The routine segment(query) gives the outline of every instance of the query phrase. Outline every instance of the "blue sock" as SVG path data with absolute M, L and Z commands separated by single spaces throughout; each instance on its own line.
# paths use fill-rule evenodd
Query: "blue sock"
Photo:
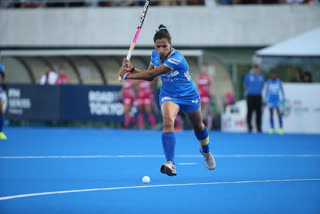
M 208 132 L 206 126 L 202 132 L 196 132 L 196 131 L 194 132 L 201 146 L 202 152 L 207 153 L 209 153 L 210 149 L 209 151 L 209 137 Z
M 162 142 L 163 148 L 165 155 L 167 161 L 172 161 L 174 164 L 174 155 L 176 139 L 175 138 L 174 132 L 169 132 L 165 133 L 162 133 Z
M 4 131 L 3 130 L 4 118 L 4 116 L 0 116 L 0 132 Z
M 282 117 L 280 114 L 278 117 L 279 119 L 279 123 L 281 129 L 283 126 Z
M 270 115 L 270 120 L 271 128 L 273 129 L 274 128 L 274 124 L 273 115 Z

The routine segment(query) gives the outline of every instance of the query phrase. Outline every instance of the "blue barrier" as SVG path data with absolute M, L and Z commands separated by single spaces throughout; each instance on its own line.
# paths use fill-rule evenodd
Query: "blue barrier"
M 46 86 L 48 85 L 12 84 L 11 84 L 7 86 L 7 104 L 5 108 L 5 114 L 7 119 L 14 120 L 59 121 L 123 121 L 123 105 L 118 99 L 118 95 L 121 88 L 120 86 L 98 86 L 76 85 Z

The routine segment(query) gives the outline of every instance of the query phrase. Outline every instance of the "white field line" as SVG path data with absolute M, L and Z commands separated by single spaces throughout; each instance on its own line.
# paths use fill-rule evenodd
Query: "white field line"
M 165 156 L 163 155 L 46 155 L 48 156 L 43 155 L 37 156 L 39 155 L 35 156 L 0 156 L 0 159 L 75 159 L 96 158 L 149 158 L 162 158 Z M 233 155 L 214 155 L 215 158 L 319 158 L 320 156 L 320 155 L 314 154 L 252 154 L 254 155 L 246 154 L 237 154 Z M 196 158 L 203 157 L 202 155 L 176 155 L 177 158 Z
M 195 162 L 191 163 L 177 163 L 177 165 L 197 165 L 199 163 L 193 163 Z
M 152 185 L 134 186 L 114 187 L 100 188 L 87 189 L 73 190 L 57 191 L 49 192 L 33 193 L 27 194 L 14 195 L 10 196 L 0 197 L 0 201 L 4 200 L 8 200 L 20 198 L 24 198 L 31 197 L 49 195 L 63 194 L 72 193 L 88 192 L 101 191 L 118 190 L 127 189 L 135 189 L 148 188 L 167 187 L 171 187 L 192 186 L 209 185 L 234 184 L 238 184 L 259 183 L 264 183 L 285 182 L 297 182 L 316 181 L 320 181 L 320 179 L 316 178 L 318 179 L 294 179 L 272 180 L 263 180 L 241 181 L 235 181 L 219 182 L 197 183 L 174 184 L 172 184 Z

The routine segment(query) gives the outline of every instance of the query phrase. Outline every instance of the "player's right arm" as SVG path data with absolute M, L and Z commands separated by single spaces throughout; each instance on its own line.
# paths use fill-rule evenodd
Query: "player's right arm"
M 248 75 L 246 75 L 243 81 L 244 97 L 245 96 L 247 95 L 247 89 L 248 79 Z
M 156 77 L 162 74 L 169 72 L 171 69 L 163 65 L 159 65 L 161 66 L 148 70 L 142 70 L 134 68 L 134 70 L 137 72 L 130 73 L 127 77 L 127 79 L 141 79 L 151 81 Z
M 160 75 L 168 72 L 172 70 L 171 69 L 163 65 L 161 65 L 155 68 L 154 67 L 149 65 L 149 66 L 148 70 L 142 70 L 131 67 L 127 69 L 126 68 L 122 66 L 119 74 L 122 78 L 127 74 L 126 79 L 140 79 L 150 81 L 154 78 Z M 133 72 L 130 71 L 134 70 L 133 71 Z

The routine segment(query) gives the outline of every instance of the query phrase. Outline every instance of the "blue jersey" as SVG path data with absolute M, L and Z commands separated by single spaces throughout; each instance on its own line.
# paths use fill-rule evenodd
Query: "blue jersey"
M 265 98 L 266 102 L 268 102 L 269 107 L 279 107 L 280 101 L 280 94 L 283 101 L 285 98 L 284 91 L 282 85 L 282 81 L 278 79 L 274 80 L 269 79 L 265 84 L 266 90 Z
M 153 51 L 150 62 L 155 68 L 161 65 L 168 67 L 170 71 L 166 73 L 161 75 L 162 85 L 160 92 L 160 104 L 169 101 L 173 102 L 179 105 L 180 109 L 186 112 L 192 112 L 197 110 L 200 106 L 200 97 L 197 89 L 191 78 L 189 71 L 189 66 L 186 60 L 181 53 L 171 47 L 169 54 L 166 59 L 161 62 L 160 57 L 156 50 Z
M 170 52 L 166 59 L 161 63 L 160 57 L 156 50 L 153 50 L 150 63 L 155 67 L 162 65 L 169 67 L 171 71 L 161 75 L 162 87 L 160 92 L 162 97 L 167 96 L 178 99 L 183 98 L 193 97 L 195 92 L 198 93 L 197 89 L 191 78 L 189 71 L 189 66 L 186 60 L 183 55 L 176 50 L 171 48 Z
M 252 72 L 248 73 L 250 74 L 247 74 L 243 82 L 244 85 L 246 85 L 246 94 L 249 95 L 261 95 L 264 83 L 264 78 L 260 73 L 258 76 L 256 75 Z

